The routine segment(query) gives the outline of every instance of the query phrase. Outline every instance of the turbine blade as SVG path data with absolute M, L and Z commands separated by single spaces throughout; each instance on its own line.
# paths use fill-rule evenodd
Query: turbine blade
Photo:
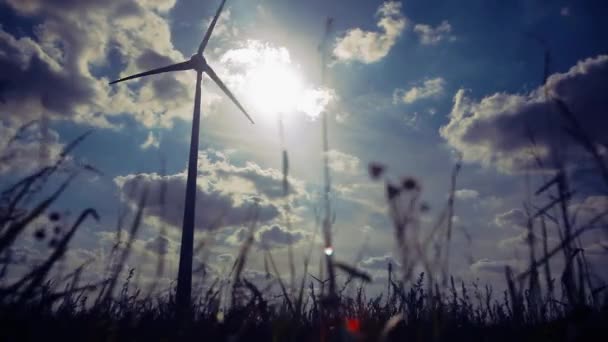
M 209 65 L 207 67 L 205 71 L 210 78 L 215 82 L 234 103 L 244 114 L 249 120 L 254 125 L 254 121 L 232 93 L 221 80 Z
M 198 54 L 201 55 L 203 52 L 209 40 L 212 33 L 226 1 L 227 0 L 222 0 L 222 2 L 216 13 L 216 14 L 207 30 L 198 50 Z
M 187 62 L 183 62 L 155 69 L 140 73 L 116 80 L 109 83 L 110 85 L 128 80 L 147 76 L 157 74 L 169 72 L 179 71 L 192 69 L 190 61 L 185 61 Z

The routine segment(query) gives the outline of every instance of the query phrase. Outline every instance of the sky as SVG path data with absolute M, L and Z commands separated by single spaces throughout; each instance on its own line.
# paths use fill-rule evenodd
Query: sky
M 271 250 L 282 272 L 287 272 L 286 245 L 291 242 L 299 262 L 313 240 L 316 247 L 312 269 L 316 271 L 321 250 L 316 216 L 322 205 L 323 166 L 321 114 L 328 115 L 335 257 L 371 273 L 380 287 L 389 260 L 396 260 L 395 233 L 387 212 L 384 183 L 369 179 L 368 164 L 375 161 L 386 166 L 386 178 L 395 183 L 406 177 L 414 177 L 430 210 L 421 217 L 421 229 L 432 225 L 449 198 L 451 170 L 462 159 L 455 189 L 454 235 L 449 269 L 458 279 L 501 284 L 506 265 L 523 270 L 527 259 L 524 204 L 539 208 L 551 200 L 532 194 L 555 170 L 551 161 L 563 158 L 576 193 L 568 204 L 583 220 L 608 207 L 607 187 L 598 178 L 589 157 L 574 146 L 563 131 L 563 119 L 544 95 L 546 91 L 567 103 L 604 159 L 608 148 L 605 132 L 607 103 L 603 84 L 608 78 L 608 53 L 605 42 L 607 4 L 600 0 L 563 1 L 559 0 L 359 1 L 228 0 L 204 56 L 257 122 L 253 126 L 207 76 L 203 80 L 196 223 L 196 240 L 206 242 L 194 265 L 205 263 L 210 273 L 221 276 L 232 263 L 248 231 L 254 204 L 259 208 L 255 247 L 248 262 L 248 277 L 264 277 L 263 247 Z M 165 74 L 110 86 L 109 80 L 188 59 L 195 51 L 220 1 L 170 0 L 0 0 L 0 146 L 4 147 L 0 175 L 2 188 L 56 159 L 64 147 L 85 131 L 94 130 L 69 156 L 71 165 L 90 165 L 100 172 L 83 172 L 53 207 L 68 224 L 85 208 L 95 208 L 102 218 L 99 223 L 88 222 L 75 236 L 67 263 L 74 265 L 92 259 L 90 277 L 101 274 L 123 212 L 131 220 L 144 189 L 148 191 L 144 222 L 133 242 L 134 252 L 128 262 L 143 283 L 154 278 L 159 254 L 167 261 L 162 280 L 169 284 L 177 269 L 195 80 L 195 72 Z M 607 238 L 599 230 L 585 235 L 581 242 L 599 277 L 605 277 L 606 254 L 602 247 Z M 31 264 L 48 252 L 48 245 L 27 236 L 18 244 Z M 289 152 L 290 198 L 282 197 L 282 148 Z M 35 120 L 21 139 L 11 140 L 21 126 Z M 286 228 L 285 202 L 291 206 L 291 230 Z M 323 45 L 327 17 L 334 20 Z M 49 187 L 58 186 L 63 178 L 57 177 Z M 283 126 L 283 140 L 279 132 L 279 116 Z M 539 167 L 532 151 L 544 164 Z M 41 219 L 37 228 L 50 224 Z

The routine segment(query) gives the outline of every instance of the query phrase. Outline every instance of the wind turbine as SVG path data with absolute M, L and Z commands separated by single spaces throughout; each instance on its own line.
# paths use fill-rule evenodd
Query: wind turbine
M 193 243 L 195 210 L 198 154 L 202 74 L 206 73 L 243 113 L 253 125 L 254 121 L 247 112 L 207 62 L 203 55 L 205 49 L 226 1 L 222 1 L 196 53 L 187 61 L 143 72 L 114 81 L 110 84 L 162 73 L 190 70 L 196 71 L 197 78 L 196 82 L 194 106 L 188 169 L 182 234 L 176 296 L 177 310 L 183 313 L 187 310 L 190 304 L 191 296 L 192 277 Z

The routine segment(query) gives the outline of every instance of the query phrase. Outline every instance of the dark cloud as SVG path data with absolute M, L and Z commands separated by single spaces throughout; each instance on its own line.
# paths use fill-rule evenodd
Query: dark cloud
M 50 111 L 58 115 L 67 116 L 72 115 L 75 107 L 87 104 L 95 94 L 95 88 L 91 79 L 79 73 L 75 73 L 60 64 L 44 52 L 38 44 L 29 38 L 16 38 L 4 31 L 0 30 L 0 78 L 4 84 L 2 96 L 5 100 L 0 109 L 4 114 L 23 115 L 30 118 L 38 117 L 43 110 Z
M 536 143 L 535 153 L 549 165 L 557 154 L 565 152 L 563 144 L 564 131 L 563 127 L 568 125 L 553 102 L 545 98 L 545 88 L 541 87 L 526 95 L 499 93 L 486 97 L 477 102 L 468 97 L 465 91 L 461 89 L 456 93 L 449 123 L 440 129 L 441 136 L 453 147 L 461 152 L 465 161 L 474 162 L 495 166 L 503 172 L 513 172 L 537 167 L 531 148 L 530 133 L 534 136 Z M 551 96 L 563 100 L 577 118 L 590 140 L 600 144 L 608 144 L 608 137 L 605 133 L 605 128 L 608 124 L 608 118 L 605 114 L 608 109 L 608 99 L 605 95 L 605 82 L 608 77 L 608 54 L 581 61 L 566 72 L 551 75 L 547 80 L 546 89 Z
M 149 70 L 151 69 L 169 65 L 177 62 L 167 56 L 161 54 L 151 49 L 144 50 L 136 59 L 135 63 L 138 68 L 142 70 Z
M 166 255 L 169 251 L 170 243 L 172 242 L 166 237 L 158 235 L 157 237 L 150 240 L 145 243 L 144 248 L 149 251 L 156 253 L 160 255 Z
M 147 213 L 161 218 L 173 226 L 178 227 L 182 224 L 186 183 L 186 173 L 162 177 L 155 174 L 142 174 L 120 177 L 119 186 L 127 201 L 135 204 L 139 199 L 142 189 L 147 188 L 150 194 L 147 201 Z M 253 209 L 255 201 L 251 195 L 237 195 L 227 192 L 212 182 L 200 176 L 198 183 L 195 222 L 196 227 L 200 229 L 207 229 L 244 224 L 253 220 Z M 273 219 L 279 216 L 279 208 L 268 202 L 258 203 L 259 207 L 258 221 L 265 222 Z M 166 200 L 163 204 L 159 195 L 163 182 L 166 187 Z
M 608 196 L 589 196 L 580 203 L 571 205 L 569 208 L 572 217 L 576 218 L 576 223 L 577 221 L 579 225 L 583 225 L 594 220 L 601 214 L 608 212 Z M 599 220 L 598 225 L 608 223 L 608 219 L 604 217 L 603 219 Z
M 8 0 L 9 8 L 23 16 L 33 16 L 40 19 L 31 36 L 19 37 L 0 29 L 0 85 L 0 114 L 14 117 L 26 122 L 44 113 L 52 118 L 66 119 L 97 126 L 111 126 L 108 116 L 129 112 L 146 125 L 157 124 L 158 114 L 170 112 L 172 117 L 186 115 L 180 110 L 189 100 L 192 92 L 186 86 L 188 79 L 171 74 L 140 81 L 137 86 L 125 85 L 111 87 L 107 85 L 108 79 L 95 74 L 107 67 L 109 50 L 115 52 L 125 63 L 122 75 L 135 73 L 151 67 L 158 67 L 184 58 L 172 45 L 169 24 L 158 12 L 167 10 L 174 5 L 175 0 L 153 1 L 149 0 L 141 1 L 122 0 L 110 1 L 92 0 L 76 1 Z
M 258 165 L 250 162 L 244 167 L 238 167 L 230 163 L 220 152 L 206 152 L 199 155 L 200 166 L 199 171 L 196 213 L 196 226 L 200 229 L 206 229 L 247 224 L 253 219 L 253 209 L 256 204 L 260 210 L 256 220 L 262 223 L 271 221 L 279 217 L 282 201 L 274 201 L 276 189 L 281 183 L 280 178 L 276 177 L 278 170 L 264 169 Z M 182 222 L 186 180 L 186 172 L 162 177 L 157 174 L 144 174 L 121 176 L 115 179 L 125 200 L 134 205 L 139 199 L 143 188 L 147 188 L 149 194 L 146 208 L 148 214 L 160 217 L 170 224 L 177 227 L 181 226 Z M 166 188 L 166 197 L 163 203 L 159 195 L 163 184 Z M 300 196 L 306 195 L 301 192 Z
M 256 234 L 259 241 L 263 246 L 270 247 L 275 247 L 284 246 L 298 243 L 302 239 L 304 235 L 302 232 L 296 231 L 289 232 L 287 229 L 278 225 L 273 225 L 261 228 Z
M 6 0 L 7 3 L 20 13 L 30 15 L 47 14 L 55 12 L 77 12 L 95 9 L 103 8 L 105 3 L 107 8 L 107 1 L 93 0 Z M 112 1 L 114 3 L 120 3 L 125 4 L 129 2 L 124 0 Z
M 164 100 L 168 101 L 178 99 L 184 99 L 188 97 L 189 91 L 185 84 L 184 84 L 175 78 L 167 75 L 163 75 L 152 80 L 150 80 L 155 98 L 155 99 L 160 101 Z

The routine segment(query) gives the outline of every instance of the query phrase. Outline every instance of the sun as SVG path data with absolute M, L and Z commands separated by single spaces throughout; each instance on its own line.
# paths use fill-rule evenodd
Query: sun
M 301 96 L 304 90 L 304 86 L 301 75 L 295 67 L 286 63 L 264 63 L 249 70 L 248 96 L 256 111 L 263 115 L 268 114 L 274 115 L 279 114 L 287 115 L 296 110 L 301 100 Z
M 278 115 L 290 116 L 297 113 L 306 115 L 311 118 L 316 118 L 327 105 L 332 98 L 332 93 L 325 89 L 313 86 L 310 81 L 304 77 L 300 66 L 292 60 L 288 49 L 284 47 L 277 47 L 270 44 L 257 41 L 248 41 L 246 45 L 240 48 L 229 50 L 221 59 L 229 68 L 233 68 L 239 76 L 235 81 L 240 95 L 245 101 L 248 108 L 257 115 L 274 118 Z

